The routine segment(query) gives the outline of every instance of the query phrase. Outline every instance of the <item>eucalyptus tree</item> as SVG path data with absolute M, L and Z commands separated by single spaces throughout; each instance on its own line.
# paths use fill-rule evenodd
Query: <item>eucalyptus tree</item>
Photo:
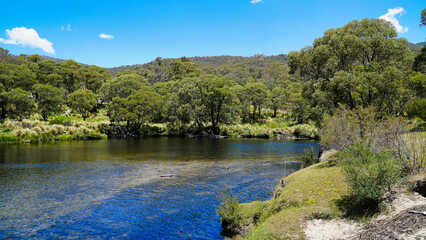
M 157 112 L 161 110 L 162 97 L 157 93 L 149 86 L 144 86 L 133 94 L 129 95 L 127 98 L 114 97 L 108 108 L 108 113 L 112 121 L 117 122 L 123 121 L 127 122 L 127 127 L 137 133 L 140 133 L 142 126 L 146 123 L 150 121 L 156 116 Z
M 231 92 L 232 82 L 223 77 L 219 77 L 215 75 L 208 74 L 197 77 L 187 77 L 177 82 L 174 86 L 175 92 L 170 95 L 167 107 L 170 114 L 177 121 L 184 123 L 194 122 L 197 127 L 197 132 L 202 132 L 206 124 L 210 123 L 212 127 L 211 128 L 213 134 L 219 134 L 219 124 L 225 122 L 229 122 L 238 117 L 239 110 L 238 101 L 234 93 Z
M 307 99 L 311 108 L 318 111 L 312 114 L 321 118 L 323 113 L 331 113 L 341 103 L 351 109 L 361 107 L 374 106 L 378 112 L 385 114 L 397 113 L 399 109 L 395 106 L 402 100 L 401 96 L 405 94 L 403 84 L 408 76 L 408 71 L 411 67 L 413 57 L 408 47 L 408 43 L 405 39 L 397 38 L 397 32 L 391 23 L 380 19 L 365 19 L 361 21 L 355 20 L 340 28 L 330 29 L 325 32 L 323 37 L 317 38 L 314 42 L 312 47 L 305 48 L 298 52 L 290 52 L 288 62 L 290 69 L 290 73 L 296 74 L 301 79 L 307 82 L 304 95 Z
M 33 99 L 31 99 L 31 93 L 28 91 L 23 90 L 20 88 L 15 88 L 5 94 L 7 105 L 7 112 L 10 117 L 15 117 L 19 120 L 21 120 L 26 117 L 29 117 L 34 111 L 35 107 L 35 103 Z
M 120 75 L 105 82 L 101 88 L 100 93 L 101 100 L 105 102 L 110 102 L 115 97 L 126 98 L 133 94 L 145 86 L 150 86 L 147 80 L 143 77 L 137 74 L 130 72 L 132 73 Z
M 42 115 L 43 120 L 47 121 L 49 116 L 53 114 L 61 112 L 61 105 L 65 103 L 64 96 L 64 92 L 59 89 L 50 85 L 42 84 L 37 84 L 33 86 L 33 91 L 37 106 L 37 111 Z
M 267 106 L 268 104 L 268 100 L 269 92 L 270 92 L 265 83 L 261 82 L 255 82 L 253 83 L 247 83 L 244 87 L 244 94 L 247 96 L 248 100 L 253 108 L 251 119 L 254 121 L 256 120 L 256 110 L 258 113 L 259 118 L 261 115 L 261 109 Z
M 95 94 L 90 90 L 86 89 L 87 90 L 80 89 L 68 95 L 68 106 L 81 115 L 84 121 L 88 118 L 90 114 L 96 105 L 97 103 L 97 99 Z

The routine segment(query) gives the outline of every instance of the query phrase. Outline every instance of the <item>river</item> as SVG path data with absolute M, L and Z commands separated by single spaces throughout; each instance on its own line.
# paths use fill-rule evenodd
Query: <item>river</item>
M 18 145 L 0 145 L 0 239 L 8 238 L 17 239 L 221 239 L 220 219 L 214 211 L 218 203 L 218 192 L 224 189 L 230 189 L 238 198 L 241 203 L 270 198 L 279 179 L 297 170 L 301 165 L 297 162 L 305 149 L 309 149 L 312 145 L 317 152 L 319 146 L 317 142 L 258 139 L 201 139 L 165 138 L 127 140 L 82 141 Z M 170 174 L 175 176 L 170 178 L 160 177 Z

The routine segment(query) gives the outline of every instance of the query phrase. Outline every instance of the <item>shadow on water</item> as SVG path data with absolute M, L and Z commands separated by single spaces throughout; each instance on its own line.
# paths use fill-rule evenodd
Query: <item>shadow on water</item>
M 305 148 L 312 146 L 317 150 L 319 144 L 308 141 L 284 141 L 257 139 L 192 139 L 170 138 L 70 142 L 49 144 L 0 146 L 0 238 L 38 238 L 45 239 L 70 238 L 133 239 L 137 238 L 152 239 L 180 239 L 184 238 L 205 239 L 221 239 L 220 219 L 214 211 L 218 203 L 217 194 L 220 189 L 230 189 L 243 202 L 269 199 L 272 195 L 273 189 L 280 178 L 296 170 L 300 164 L 290 162 L 297 160 Z M 171 175 L 164 179 L 160 175 Z

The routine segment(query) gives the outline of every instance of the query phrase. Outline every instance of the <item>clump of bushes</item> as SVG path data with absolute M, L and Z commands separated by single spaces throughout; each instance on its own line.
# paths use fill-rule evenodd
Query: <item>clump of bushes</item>
M 225 125 L 221 126 L 221 134 L 226 136 L 233 136 L 256 137 L 277 137 L 281 135 L 285 135 L 298 137 L 302 138 L 319 139 L 318 129 L 313 125 L 308 124 L 304 124 L 293 126 L 289 126 L 288 122 L 279 123 L 271 122 L 266 123 L 260 124 L 256 123 L 252 124 L 241 124 Z
M 357 214 L 371 215 L 380 209 L 378 207 L 386 193 L 390 192 L 392 186 L 406 175 L 413 174 L 426 167 L 426 141 L 424 133 L 409 132 L 413 128 L 406 120 L 392 116 L 385 118 L 376 115 L 374 108 L 370 108 L 350 110 L 341 106 L 334 115 L 325 118 L 321 132 L 321 139 L 325 147 L 338 149 L 344 153 L 342 163 L 344 167 L 347 181 L 351 188 L 351 193 L 340 201 L 339 205 L 348 215 L 359 217 Z
M 75 121 L 74 126 L 67 126 L 59 124 L 51 124 L 54 122 L 43 122 L 36 120 L 30 120 L 16 121 L 6 120 L 5 123 L 0 126 L 0 136 L 1 138 L 0 143 L 9 143 L 32 142 L 41 142 L 59 140 L 68 140 L 91 139 L 105 139 L 107 136 L 100 132 L 99 127 L 106 124 L 102 122 L 82 123 Z

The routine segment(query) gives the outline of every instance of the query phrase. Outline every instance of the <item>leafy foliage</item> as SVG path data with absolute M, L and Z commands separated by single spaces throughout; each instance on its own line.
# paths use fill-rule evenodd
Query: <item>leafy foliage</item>
M 34 95 L 36 96 L 36 101 L 38 110 L 42 116 L 45 121 L 47 121 L 48 117 L 53 114 L 58 113 L 61 111 L 60 105 L 65 103 L 64 99 L 64 95 L 61 90 L 50 85 L 42 84 L 37 84 L 33 86 Z
M 403 175 L 401 169 L 392 156 L 386 152 L 375 152 L 362 144 L 356 143 L 345 150 L 343 157 L 344 157 L 344 170 L 346 174 L 346 179 L 351 188 L 350 193 L 337 203 L 346 213 L 349 217 L 367 217 L 372 215 L 379 209 L 378 206 L 383 199 L 384 194 L 389 191 L 394 184 L 400 180 Z
M 68 102 L 69 106 L 77 112 L 82 115 L 83 119 L 86 120 L 86 119 L 97 103 L 95 94 L 90 90 L 84 90 L 80 89 L 68 95 Z
M 219 199 L 220 203 L 216 211 L 219 216 L 221 219 L 222 223 L 222 227 L 235 231 L 240 225 L 240 222 L 242 218 L 241 206 L 238 204 L 238 200 L 233 194 L 231 191 L 221 191 L 223 192 L 219 192 Z

